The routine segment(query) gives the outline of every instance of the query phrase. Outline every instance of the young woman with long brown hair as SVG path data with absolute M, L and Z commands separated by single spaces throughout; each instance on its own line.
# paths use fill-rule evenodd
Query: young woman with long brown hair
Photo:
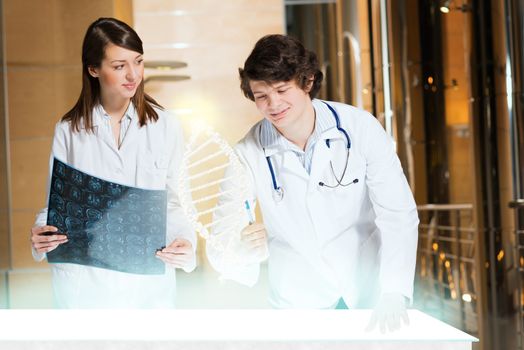
M 196 237 L 181 209 L 175 188 L 179 174 L 183 148 L 183 137 L 180 125 L 153 99 L 144 92 L 143 74 L 144 70 L 142 41 L 134 30 L 126 24 L 113 18 L 99 18 L 88 27 L 82 46 L 82 88 L 80 96 L 73 108 L 63 116 L 56 126 L 51 153 L 51 165 L 55 158 L 85 173 L 122 185 L 154 190 L 167 189 L 167 222 L 166 247 L 155 255 L 166 264 L 166 273 L 159 275 L 146 275 L 122 272 L 79 264 L 51 263 L 56 306 L 66 308 L 138 308 L 174 307 L 175 289 L 175 268 L 181 268 L 188 272 L 195 268 L 195 257 Z M 56 227 L 46 225 L 47 211 L 46 207 L 38 215 L 31 233 L 33 256 L 38 261 L 45 259 L 47 253 L 68 242 L 67 236 L 59 232 Z

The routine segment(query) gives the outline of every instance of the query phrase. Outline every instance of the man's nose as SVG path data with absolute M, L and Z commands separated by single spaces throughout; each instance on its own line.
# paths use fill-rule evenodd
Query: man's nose
M 274 107 L 278 106 L 280 101 L 280 97 L 278 94 L 274 93 L 268 95 L 268 103 L 269 107 Z

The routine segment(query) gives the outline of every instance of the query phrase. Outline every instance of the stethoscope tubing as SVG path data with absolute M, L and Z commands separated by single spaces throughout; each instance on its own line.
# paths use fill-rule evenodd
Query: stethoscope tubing
M 278 184 L 277 178 L 270 157 L 272 156 L 265 156 L 270 173 L 272 181 L 273 191 L 273 196 L 276 201 L 282 200 L 283 196 L 283 189 Z M 348 156 L 349 158 L 349 151 L 351 147 L 351 141 L 348 133 L 342 128 L 340 124 L 340 120 L 338 114 L 334 108 L 325 101 L 321 101 L 328 107 L 332 114 L 335 119 L 336 124 L 336 128 L 343 134 L 346 139 L 347 143 L 346 148 L 347 148 Z M 346 186 L 353 183 L 357 183 L 359 181 L 356 179 L 351 182 L 347 184 L 343 184 L 342 181 L 346 171 L 345 168 L 341 178 L 339 179 L 335 176 L 337 184 L 334 186 L 325 185 L 325 184 L 321 182 L 321 186 L 325 186 L 330 188 L 334 188 L 340 186 Z M 327 139 L 326 142 L 327 147 L 330 148 L 330 139 Z M 331 163 L 331 168 L 333 173 L 333 168 Z M 346 168 L 347 166 L 347 158 L 346 160 Z M 263 150 L 265 154 L 265 149 L 263 149 Z

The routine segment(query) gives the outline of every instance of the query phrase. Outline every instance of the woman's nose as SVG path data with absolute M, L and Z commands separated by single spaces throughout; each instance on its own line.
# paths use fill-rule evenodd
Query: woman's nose
M 129 68 L 126 75 L 126 79 L 129 81 L 134 81 L 138 75 L 138 72 L 132 67 L 130 68 Z

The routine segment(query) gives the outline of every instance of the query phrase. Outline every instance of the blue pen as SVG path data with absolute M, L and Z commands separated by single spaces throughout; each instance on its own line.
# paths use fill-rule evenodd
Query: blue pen
M 245 200 L 245 206 L 248 216 L 249 223 L 250 225 L 254 223 L 255 221 L 254 216 L 253 214 L 248 200 Z

